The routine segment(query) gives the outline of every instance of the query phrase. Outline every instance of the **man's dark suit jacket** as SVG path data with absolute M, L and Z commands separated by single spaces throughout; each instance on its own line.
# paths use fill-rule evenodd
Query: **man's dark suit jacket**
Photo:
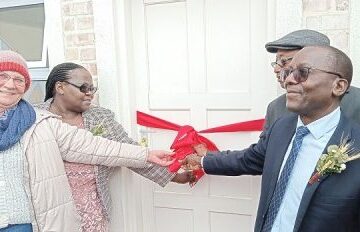
M 351 119 L 356 122 L 360 124 L 360 89 L 354 86 L 350 86 L 348 93 L 344 96 L 341 102 L 341 108 L 347 118 Z M 264 127 L 264 130 L 268 129 L 275 121 L 281 117 L 290 115 L 295 114 L 287 110 L 286 105 L 286 96 L 287 95 L 283 94 L 268 104 L 265 120 L 266 118 L 266 123 Z
M 360 159 L 346 163 L 347 167 L 341 174 L 333 174 L 321 177 L 320 181 L 313 184 L 308 184 L 303 194 L 294 227 L 295 232 L 360 232 Z M 229 151 L 218 153 L 208 153 L 203 160 L 203 168 L 207 174 L 232 176 L 243 175 L 262 175 L 261 193 L 256 222 L 255 227 L 255 232 L 260 232 L 262 228 L 267 210 L 278 178 L 281 165 L 288 147 L 295 132 L 297 123 L 297 116 L 294 115 L 278 119 L 264 134 L 257 143 L 252 145 L 248 148 L 241 151 Z M 330 145 L 334 144 L 339 145 L 342 138 L 346 137 L 347 142 L 353 143 L 352 148 L 360 152 L 360 126 L 350 121 L 342 112 L 340 122 L 330 140 L 323 153 L 326 153 L 326 148 Z

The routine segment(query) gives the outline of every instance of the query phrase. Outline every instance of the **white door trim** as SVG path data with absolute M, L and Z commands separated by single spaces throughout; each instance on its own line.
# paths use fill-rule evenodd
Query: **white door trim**
M 98 84 L 100 88 L 99 95 L 99 99 L 100 105 L 109 109 L 115 113 L 116 117 L 132 138 L 136 139 L 135 100 L 134 80 L 132 72 L 132 45 L 131 20 L 131 0 L 121 0 L 117 1 L 107 0 L 93 0 L 94 26 L 96 53 L 98 76 Z M 139 178 L 130 171 L 126 169 L 122 169 L 121 173 L 117 173 L 114 177 L 115 181 L 120 181 L 121 190 L 112 191 L 112 198 L 117 197 L 122 199 L 122 212 L 120 216 L 124 216 L 124 231 L 131 232 L 141 232 L 141 224 L 142 220 L 141 211 L 141 195 Z M 118 227 L 110 231 L 119 231 Z M 120 220 L 119 216 L 116 220 Z
M 47 35 L 47 43 L 49 68 L 50 70 L 56 65 L 65 61 L 64 42 L 63 26 L 62 25 L 61 4 L 60 0 L 44 0 L 45 18 L 45 29 L 44 34 Z

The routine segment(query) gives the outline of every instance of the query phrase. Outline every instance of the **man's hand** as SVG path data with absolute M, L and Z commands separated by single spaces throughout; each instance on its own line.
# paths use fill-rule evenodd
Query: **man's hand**
M 205 144 L 199 143 L 201 144 L 198 144 L 194 146 L 193 147 L 193 148 L 197 154 L 197 155 L 201 156 L 205 156 L 207 152 L 207 148 Z
M 173 152 L 169 152 L 160 150 L 152 150 L 154 151 L 149 151 L 149 152 L 148 156 L 147 161 L 150 162 L 157 164 L 161 166 L 168 166 L 174 162 L 174 159 L 172 159 L 171 155 L 175 154 Z
M 171 181 L 176 183 L 183 184 L 189 183 L 193 183 L 195 182 L 195 178 L 192 172 L 184 171 L 186 172 L 178 173 L 176 174 Z
M 195 170 L 202 169 L 201 163 L 201 159 L 202 157 L 196 154 L 190 154 L 181 162 L 182 164 L 182 168 L 185 170 Z

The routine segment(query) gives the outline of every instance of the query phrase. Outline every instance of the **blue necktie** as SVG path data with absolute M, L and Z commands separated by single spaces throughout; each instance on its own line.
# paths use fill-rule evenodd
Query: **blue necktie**
M 268 211 L 266 215 L 265 222 L 263 227 L 262 232 L 270 232 L 272 228 L 274 222 L 279 211 L 283 198 L 285 194 L 290 177 L 299 151 L 302 144 L 303 138 L 310 132 L 305 126 L 300 126 L 297 130 L 293 141 L 291 150 L 282 171 L 275 188 L 273 196 L 270 203 Z

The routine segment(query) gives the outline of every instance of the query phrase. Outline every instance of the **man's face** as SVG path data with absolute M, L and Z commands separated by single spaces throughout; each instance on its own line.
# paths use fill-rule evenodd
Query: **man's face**
M 295 50 L 286 50 L 278 49 L 277 53 L 276 54 L 276 59 L 275 63 L 273 63 L 274 72 L 278 81 L 282 88 L 284 88 L 284 83 L 280 80 L 279 75 L 282 68 L 287 68 L 295 54 L 299 51 L 299 49 Z
M 333 93 L 335 86 L 335 81 L 340 78 L 333 74 L 327 73 L 323 71 L 333 71 L 337 67 L 332 67 L 333 65 L 326 58 L 326 51 L 318 48 L 309 49 L 305 48 L 296 54 L 289 65 L 288 69 L 283 70 L 293 70 L 284 81 L 285 88 L 287 93 L 286 96 L 286 105 L 289 110 L 298 113 L 299 115 L 311 118 L 319 118 L 339 103 L 339 99 Z M 308 78 L 302 82 L 296 80 L 296 75 Z

